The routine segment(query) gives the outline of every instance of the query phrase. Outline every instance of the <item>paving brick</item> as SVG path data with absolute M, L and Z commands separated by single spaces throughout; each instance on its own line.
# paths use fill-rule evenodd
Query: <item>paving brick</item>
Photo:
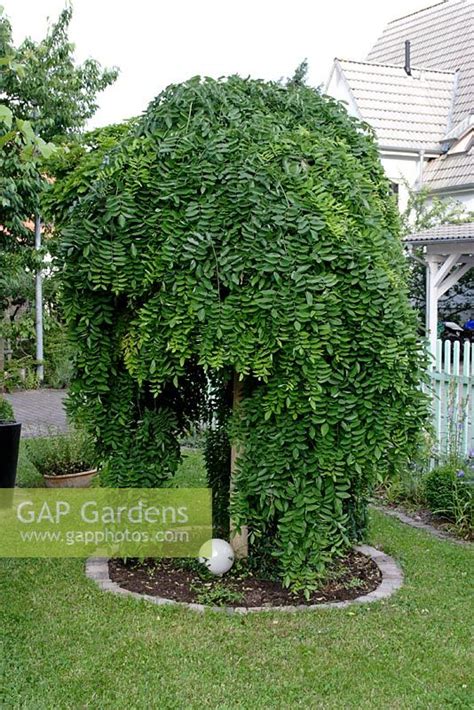
M 6 394 L 5 398 L 9 401 L 13 408 L 16 420 L 22 423 L 22 437 L 26 438 L 44 435 L 53 432 L 64 432 L 69 428 L 64 407 L 64 402 L 67 394 L 66 390 L 40 389 L 36 390 L 22 391 Z

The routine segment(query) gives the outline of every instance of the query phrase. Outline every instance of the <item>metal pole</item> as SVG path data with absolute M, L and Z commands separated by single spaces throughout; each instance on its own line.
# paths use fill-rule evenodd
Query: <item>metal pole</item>
M 43 344 L 43 309 L 42 286 L 42 270 L 40 266 L 36 271 L 35 282 L 35 293 L 36 349 L 37 373 L 38 381 L 43 383 L 44 377 L 44 368 L 43 361 L 44 357 Z M 35 248 L 37 252 L 41 249 L 41 219 L 39 215 L 35 216 Z

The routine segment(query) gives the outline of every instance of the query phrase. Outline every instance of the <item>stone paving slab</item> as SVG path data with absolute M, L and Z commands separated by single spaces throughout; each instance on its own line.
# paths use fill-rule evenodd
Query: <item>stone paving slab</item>
M 69 428 L 64 407 L 64 402 L 67 394 L 66 390 L 42 389 L 35 390 L 21 391 L 4 395 L 5 399 L 12 405 L 16 420 L 22 423 L 22 437 L 26 438 L 44 435 L 53 432 L 64 432 Z

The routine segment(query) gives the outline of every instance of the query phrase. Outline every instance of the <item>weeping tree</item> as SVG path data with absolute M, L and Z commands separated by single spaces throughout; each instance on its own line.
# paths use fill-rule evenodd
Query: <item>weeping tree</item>
M 336 102 L 300 84 L 286 86 L 232 77 L 226 80 L 196 79 L 166 89 L 102 160 L 87 190 L 62 214 L 63 296 L 71 337 L 76 350 L 70 409 L 95 435 L 101 460 L 103 485 L 159 487 L 174 474 L 180 459 L 179 436 L 191 422 L 208 418 L 213 427 L 206 454 L 222 520 L 228 513 L 226 489 L 231 488 L 230 513 L 234 533 L 249 530 L 250 557 L 258 566 L 270 561 L 284 583 L 295 589 L 313 589 L 329 561 L 365 534 L 367 501 L 377 480 L 404 465 L 412 455 L 426 414 L 426 402 L 418 387 L 425 366 L 407 296 L 406 275 L 397 215 L 372 136 Z

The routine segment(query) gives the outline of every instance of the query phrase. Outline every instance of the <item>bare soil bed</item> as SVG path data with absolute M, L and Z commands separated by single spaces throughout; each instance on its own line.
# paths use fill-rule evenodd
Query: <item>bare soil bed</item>
M 208 604 L 212 606 L 245 607 L 304 605 L 350 600 L 373 591 L 381 582 L 380 570 L 372 559 L 357 551 L 351 551 L 346 557 L 334 563 L 328 571 L 327 579 L 315 593 L 307 600 L 303 594 L 294 594 L 275 580 L 259 578 L 241 563 L 237 565 L 226 575 L 220 578 L 212 576 L 194 560 L 170 559 L 148 559 L 142 562 L 132 559 L 124 560 L 114 559 L 109 561 L 109 571 L 111 580 L 123 588 L 138 593 L 165 598 L 180 602 Z

